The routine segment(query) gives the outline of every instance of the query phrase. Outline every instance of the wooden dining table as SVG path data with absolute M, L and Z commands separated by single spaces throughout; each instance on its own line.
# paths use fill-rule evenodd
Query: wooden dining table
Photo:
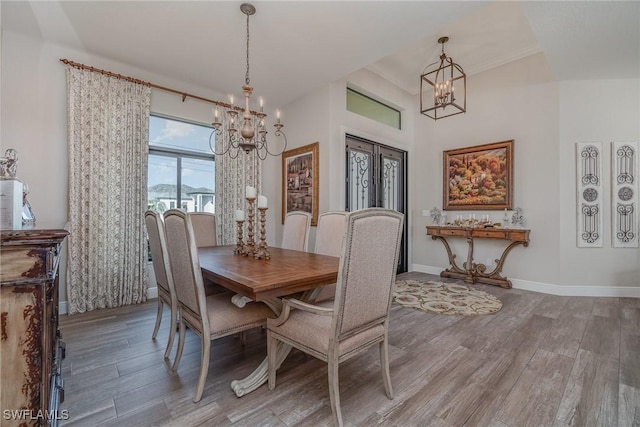
M 202 247 L 197 250 L 203 277 L 234 292 L 232 302 L 240 307 L 251 301 L 263 302 L 274 311 L 274 318 L 280 314 L 281 306 L 280 298 L 295 293 L 301 300 L 312 301 L 319 288 L 325 285 L 336 283 L 340 259 L 336 257 L 272 247 L 269 248 L 271 259 L 258 259 L 233 253 L 234 245 L 223 246 Z M 232 381 L 231 386 L 238 398 L 258 388 L 267 381 L 267 361 L 266 356 L 262 363 L 246 378 Z M 278 366 L 287 356 L 292 347 L 280 343 L 276 353 Z

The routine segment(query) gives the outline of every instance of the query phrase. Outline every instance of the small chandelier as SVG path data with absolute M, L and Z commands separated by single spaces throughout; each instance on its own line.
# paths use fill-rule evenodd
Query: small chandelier
M 286 149 L 287 143 L 286 135 L 282 131 L 283 125 L 280 121 L 280 112 L 276 111 L 277 120 L 274 133 L 275 137 L 284 138 L 284 148 L 279 152 L 270 152 L 266 138 L 267 132 L 265 122 L 267 115 L 263 111 L 263 99 L 259 98 L 260 112 L 250 111 L 250 99 L 254 88 L 250 86 L 249 65 L 249 17 L 256 12 L 255 6 L 244 2 L 239 8 L 246 16 L 246 68 L 245 83 L 242 87 L 245 98 L 244 110 L 234 106 L 233 95 L 230 96 L 230 104 L 221 104 L 227 110 L 221 113 L 218 107 L 214 107 L 214 120 L 212 124 L 214 129 L 209 138 L 209 144 L 212 151 L 215 155 L 223 155 L 228 153 L 231 158 L 237 158 L 240 152 L 243 151 L 248 154 L 254 150 L 257 156 L 262 160 L 266 159 L 267 155 L 278 156 Z M 217 145 L 220 150 L 215 150 Z
M 439 62 L 437 61 L 429 65 L 424 69 L 420 79 L 420 109 L 421 113 L 436 120 L 442 118 L 466 112 L 466 75 L 461 66 L 453 62 L 453 60 L 444 53 L 444 44 L 450 39 L 445 36 L 438 39 L 438 43 L 442 44 L 442 50 Z M 433 68 L 436 64 L 438 68 Z

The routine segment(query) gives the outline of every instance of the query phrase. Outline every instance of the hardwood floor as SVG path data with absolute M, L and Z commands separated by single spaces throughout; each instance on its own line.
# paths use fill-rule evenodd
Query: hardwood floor
M 546 426 L 640 426 L 640 299 L 618 298 L 562 297 L 484 285 L 475 285 L 501 299 L 504 307 L 494 315 L 468 317 L 435 315 L 393 304 L 390 325 L 390 367 L 395 398 L 389 401 L 384 392 L 377 349 L 373 349 L 340 365 L 340 390 L 345 426 L 491 426 L 495 427 Z M 213 341 L 210 369 L 202 400 L 196 404 L 192 402 L 199 368 L 200 344 L 196 336 L 189 331 L 179 371 L 172 373 L 168 362 L 163 359 L 169 314 L 166 308 L 157 341 L 151 339 L 156 313 L 156 300 L 144 304 L 62 317 L 60 325 L 68 354 L 62 365 L 66 399 L 60 408 L 68 410 L 69 419 L 60 423 L 65 426 L 331 426 L 326 364 L 294 350 L 278 372 L 276 389 L 270 392 L 265 385 L 245 397 L 237 398 L 229 386 L 231 380 L 248 375 L 266 355 L 266 333 L 261 330 L 248 331 L 244 348 L 235 336 Z M 407 272 L 397 278 L 441 280 L 438 276 Z

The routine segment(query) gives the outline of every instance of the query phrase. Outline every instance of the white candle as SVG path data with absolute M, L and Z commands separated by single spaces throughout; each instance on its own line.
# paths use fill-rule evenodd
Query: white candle
M 258 208 L 267 208 L 268 206 L 267 201 L 268 203 L 267 197 L 262 195 L 261 195 L 259 196 L 258 197 Z
M 255 199 L 257 193 L 256 188 L 250 186 L 246 186 L 245 195 L 246 198 L 251 198 Z
M 280 111 L 278 110 L 276 110 L 276 113 L 277 123 L 280 123 Z
M 233 95 L 229 95 L 231 96 L 229 97 L 231 106 L 235 105 L 234 104 L 234 97 Z
M 214 110 L 214 117 L 216 122 L 217 122 L 219 114 L 219 110 L 216 106 L 213 110 Z
M 238 221 L 244 221 L 245 217 L 244 211 L 239 209 L 235 211 L 235 220 Z

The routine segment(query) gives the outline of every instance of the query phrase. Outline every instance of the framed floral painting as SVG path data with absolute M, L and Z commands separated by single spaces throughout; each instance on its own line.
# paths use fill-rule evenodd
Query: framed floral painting
M 443 161 L 443 210 L 495 210 L 512 209 L 513 203 L 513 140 L 444 151 Z

